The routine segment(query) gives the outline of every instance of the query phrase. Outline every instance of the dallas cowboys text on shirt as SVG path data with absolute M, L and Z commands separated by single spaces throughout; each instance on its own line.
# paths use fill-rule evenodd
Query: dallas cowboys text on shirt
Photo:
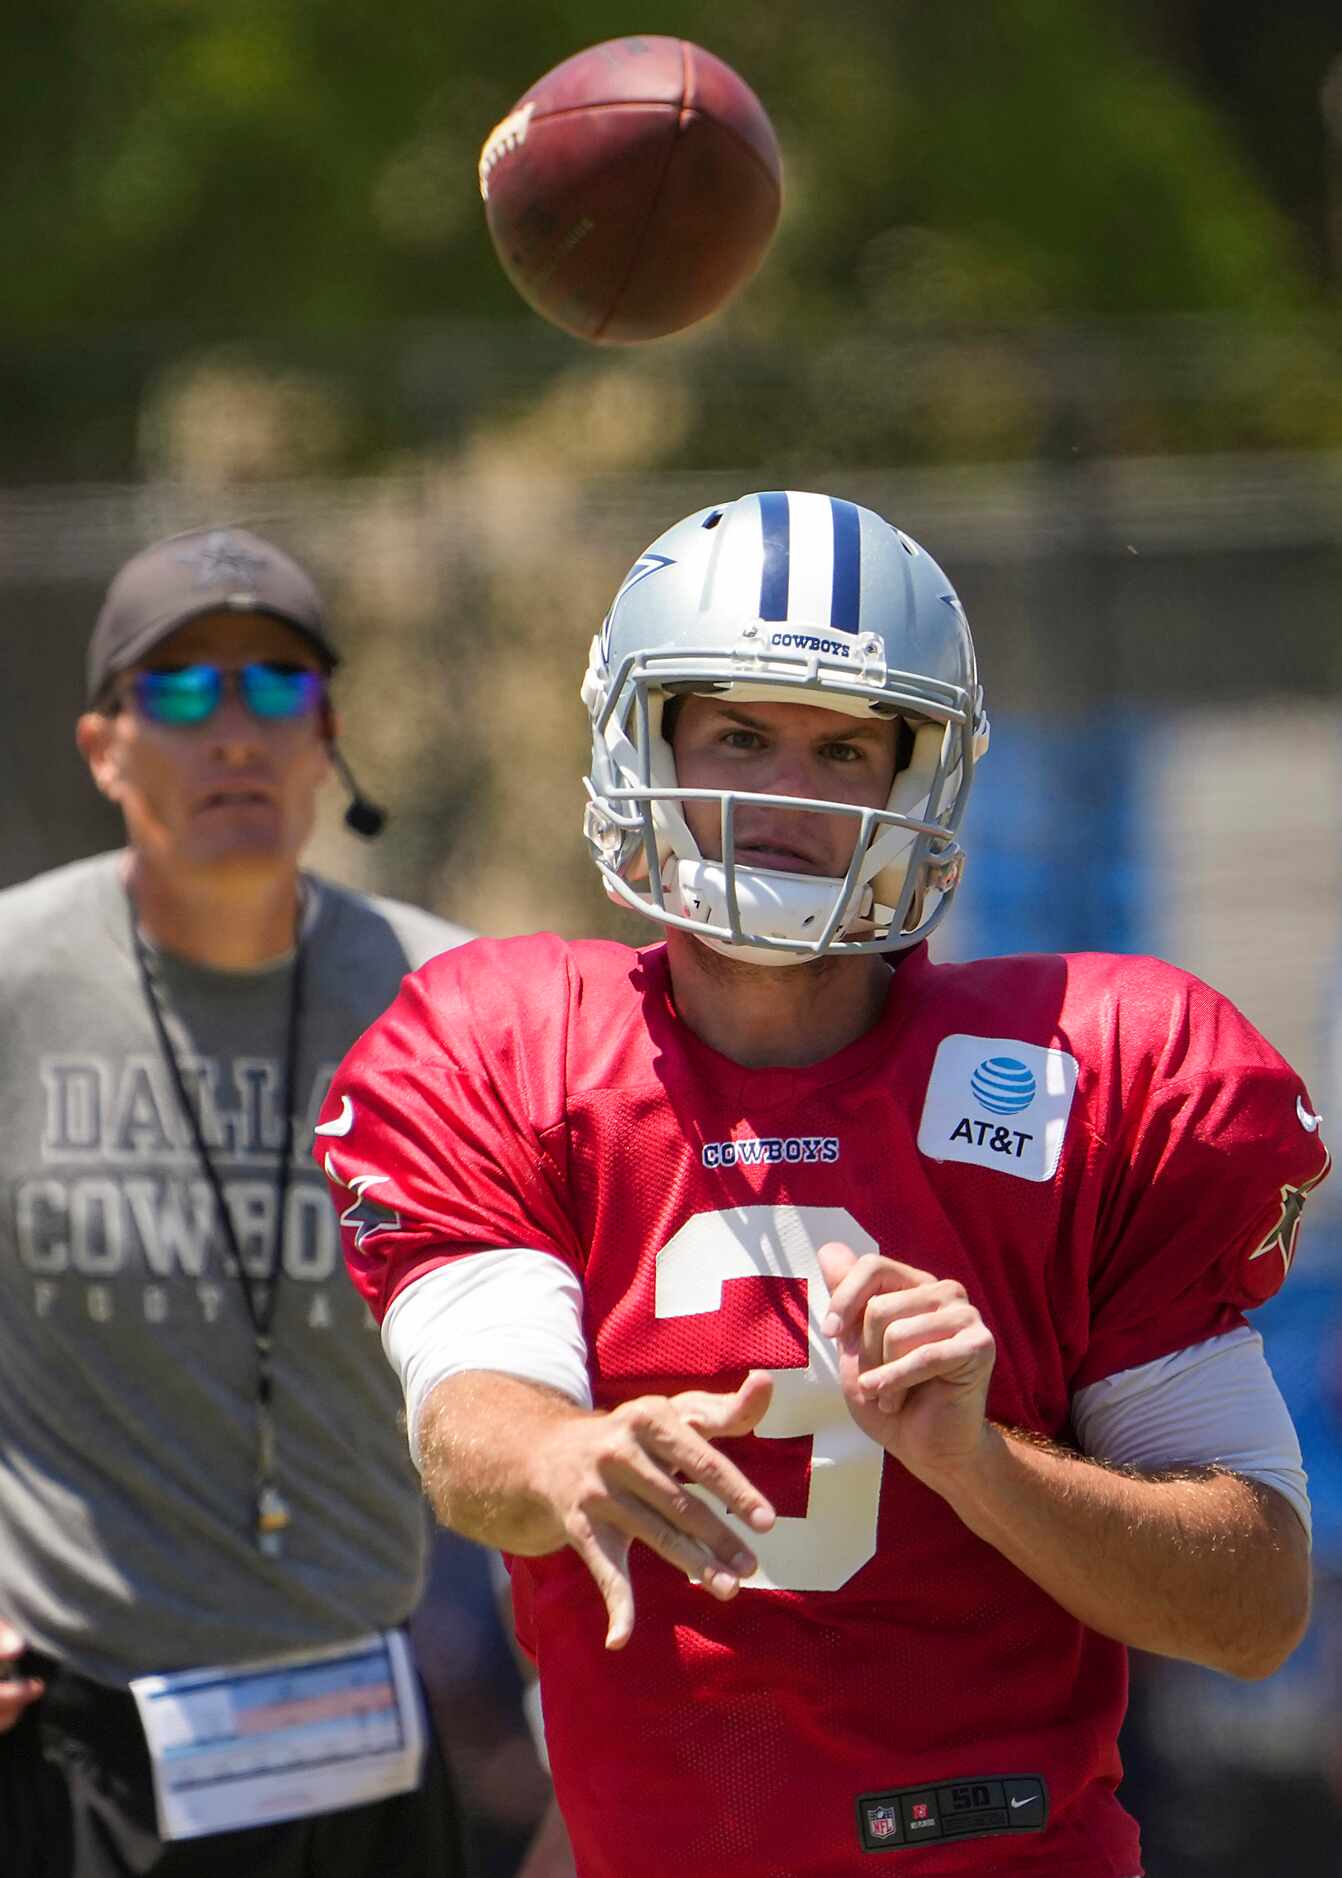
M 19 1262 L 34 1280 L 34 1305 L 41 1316 L 70 1307 L 99 1322 L 131 1315 L 145 1322 L 166 1322 L 185 1311 L 206 1322 L 214 1320 L 238 1274 L 217 1218 L 217 1201 L 164 1063 L 148 1054 L 112 1059 L 95 1055 L 43 1056 L 39 1065 L 44 1098 L 39 1172 L 22 1171 L 14 1184 L 14 1226 Z M 181 1065 L 248 1272 L 259 1280 L 269 1273 L 277 1242 L 277 1161 L 284 1135 L 280 1065 L 269 1057 L 186 1057 Z M 308 1156 L 311 1135 L 334 1065 L 320 1065 L 297 1111 L 282 1241 L 283 1279 L 306 1288 L 304 1315 L 312 1328 L 324 1328 L 331 1317 L 321 1286 L 343 1276 L 337 1220 Z

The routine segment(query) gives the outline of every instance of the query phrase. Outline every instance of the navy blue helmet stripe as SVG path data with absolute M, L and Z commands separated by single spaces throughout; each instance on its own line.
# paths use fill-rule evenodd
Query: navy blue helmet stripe
M 788 617 L 790 557 L 790 523 L 788 497 L 785 492 L 760 493 L 759 502 L 763 534 L 763 556 L 760 593 L 759 618 L 768 621 L 785 621 Z
M 834 534 L 834 559 L 830 625 L 840 630 L 856 634 L 859 628 L 861 596 L 860 514 L 856 505 L 843 499 L 831 498 Z

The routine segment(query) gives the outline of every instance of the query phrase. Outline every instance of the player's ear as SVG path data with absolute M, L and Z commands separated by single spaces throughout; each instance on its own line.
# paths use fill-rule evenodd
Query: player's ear
M 119 801 L 121 789 L 121 768 L 114 735 L 114 718 L 110 713 L 95 709 L 81 714 L 76 723 L 75 732 L 76 746 L 88 767 L 96 788 L 110 801 Z

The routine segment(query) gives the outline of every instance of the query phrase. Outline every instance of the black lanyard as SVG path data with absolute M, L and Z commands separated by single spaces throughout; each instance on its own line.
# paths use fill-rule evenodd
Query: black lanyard
M 283 1138 L 276 1177 L 275 1237 L 270 1263 L 257 1286 L 246 1265 L 220 1177 L 207 1146 L 197 1105 L 191 1100 L 182 1068 L 169 1036 L 147 949 L 138 929 L 132 904 L 130 911 L 132 945 L 146 1002 L 182 1110 L 188 1121 L 199 1161 L 213 1191 L 217 1219 L 235 1266 L 254 1336 L 257 1364 L 256 1419 L 257 1451 L 254 1535 L 258 1550 L 272 1557 L 281 1554 L 291 1512 L 277 1485 L 275 1429 L 272 1408 L 272 1328 L 283 1265 L 284 1239 L 294 1134 L 293 1106 L 302 1002 L 303 947 L 300 933 L 296 941 L 291 980 L 282 1089 Z

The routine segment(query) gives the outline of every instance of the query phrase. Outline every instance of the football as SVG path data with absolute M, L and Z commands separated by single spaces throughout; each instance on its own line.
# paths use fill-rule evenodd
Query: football
M 781 206 L 781 160 L 773 128 L 755 93 L 722 59 L 680 38 L 654 35 L 610 40 L 577 53 L 537 80 L 485 141 L 478 166 L 488 228 L 503 268 L 522 296 L 537 312 L 572 334 L 593 342 L 627 344 L 655 339 L 690 326 L 721 306 L 759 267 L 776 225 Z

